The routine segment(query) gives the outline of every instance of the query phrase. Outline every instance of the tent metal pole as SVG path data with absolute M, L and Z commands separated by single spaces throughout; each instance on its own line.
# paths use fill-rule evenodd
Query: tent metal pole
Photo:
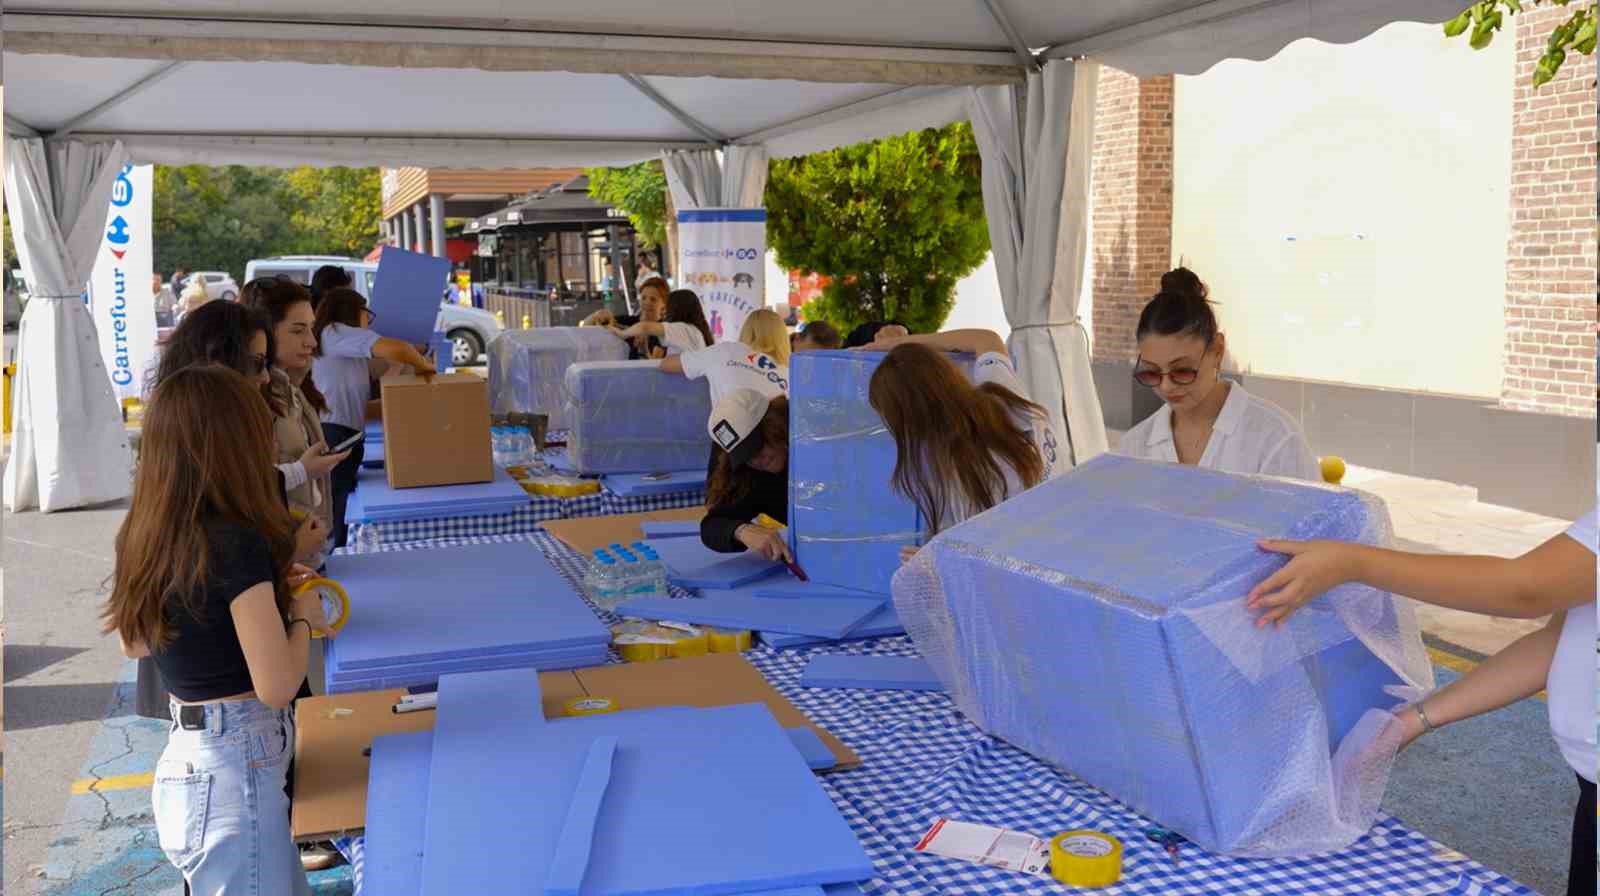
M 641 76 L 623 73 L 620 77 L 662 109 L 713 144 L 722 145 L 728 142 L 727 138 L 703 124 L 667 99 Z
M 103 102 L 83 113 L 74 117 L 51 133 L 50 139 L 55 140 L 63 139 L 85 124 L 124 101 L 169 77 L 183 66 L 184 62 L 173 62 L 154 70 Z
M 1023 65 L 1030 69 L 1037 69 L 1040 64 L 1027 42 L 1005 11 L 1001 0 L 980 0 L 983 6 L 1011 43 L 1016 54 Z

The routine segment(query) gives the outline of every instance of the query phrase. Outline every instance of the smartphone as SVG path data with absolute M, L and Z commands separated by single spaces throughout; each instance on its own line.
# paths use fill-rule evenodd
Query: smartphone
M 324 455 L 338 454 L 351 448 L 365 439 L 365 432 L 359 432 L 335 446 L 325 449 Z

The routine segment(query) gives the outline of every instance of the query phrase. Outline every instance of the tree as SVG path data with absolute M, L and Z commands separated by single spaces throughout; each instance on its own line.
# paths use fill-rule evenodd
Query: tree
M 1600 3 L 1590 0 L 1586 5 L 1582 5 L 1563 23 L 1554 29 L 1547 42 L 1546 51 L 1537 64 L 1533 77 L 1534 87 L 1540 87 L 1552 80 L 1564 63 L 1569 50 L 1584 55 L 1593 55 L 1597 44 L 1597 20 L 1600 16 Z M 1523 0 L 1483 0 L 1467 8 L 1443 27 L 1447 37 L 1457 37 L 1470 31 L 1469 43 L 1475 49 L 1483 49 L 1491 44 L 1494 36 L 1502 27 L 1505 13 L 1516 14 L 1524 11 Z M 1571 0 L 1548 0 L 1556 5 L 1565 7 L 1571 4 Z M 1529 0 L 1528 6 L 1544 5 L 1545 0 Z
M 667 242 L 668 201 L 666 180 L 660 161 L 649 161 L 622 168 L 593 168 L 586 171 L 589 181 L 588 194 L 597 201 L 621 210 L 627 215 L 644 248 L 653 248 Z
M 959 123 L 771 164 L 765 198 L 768 215 L 768 239 L 782 267 L 821 273 L 831 279 L 821 298 L 806 306 L 807 320 L 824 319 L 844 331 L 868 321 L 898 320 L 917 332 L 937 332 L 953 308 L 955 284 L 981 264 L 990 249 L 983 205 L 980 156 L 969 124 Z
M 295 254 L 363 255 L 377 241 L 381 214 L 381 189 L 377 169 L 283 169 L 242 167 L 156 166 L 153 217 L 155 269 L 166 274 L 180 266 L 188 270 L 219 270 L 241 275 L 248 260 L 274 255 Z

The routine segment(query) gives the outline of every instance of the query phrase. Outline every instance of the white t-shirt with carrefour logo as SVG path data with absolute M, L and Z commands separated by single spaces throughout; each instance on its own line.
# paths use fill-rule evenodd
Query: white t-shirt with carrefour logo
M 706 378 L 709 384 L 711 401 L 714 405 L 727 395 L 739 389 L 752 389 L 770 398 L 787 395 L 789 384 L 789 372 L 787 366 L 779 364 L 767 354 L 758 352 L 739 342 L 730 341 L 719 343 L 703 350 L 683 353 L 680 358 L 685 376 L 691 379 Z

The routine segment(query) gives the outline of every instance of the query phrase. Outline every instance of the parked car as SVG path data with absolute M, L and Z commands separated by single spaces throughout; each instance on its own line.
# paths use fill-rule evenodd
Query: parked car
M 3 308 L 4 328 L 8 330 L 16 328 L 19 324 L 23 309 L 26 303 L 27 293 L 25 282 L 19 269 L 14 269 L 6 272 L 4 287 Z
M 214 300 L 237 301 L 239 292 L 239 286 L 232 276 L 228 272 L 205 271 L 197 271 L 190 275 L 191 281 L 196 278 L 200 279 L 209 297 Z
M 445 333 L 452 344 L 452 363 L 456 366 L 470 366 L 483 363 L 486 348 L 503 329 L 493 315 L 487 311 L 443 300 L 435 329 Z M 324 265 L 334 264 L 344 268 L 352 276 L 354 288 L 370 300 L 376 277 L 378 263 L 333 256 L 280 256 L 249 261 L 246 270 L 246 282 L 264 276 L 286 276 L 304 285 L 309 285 L 316 270 Z

